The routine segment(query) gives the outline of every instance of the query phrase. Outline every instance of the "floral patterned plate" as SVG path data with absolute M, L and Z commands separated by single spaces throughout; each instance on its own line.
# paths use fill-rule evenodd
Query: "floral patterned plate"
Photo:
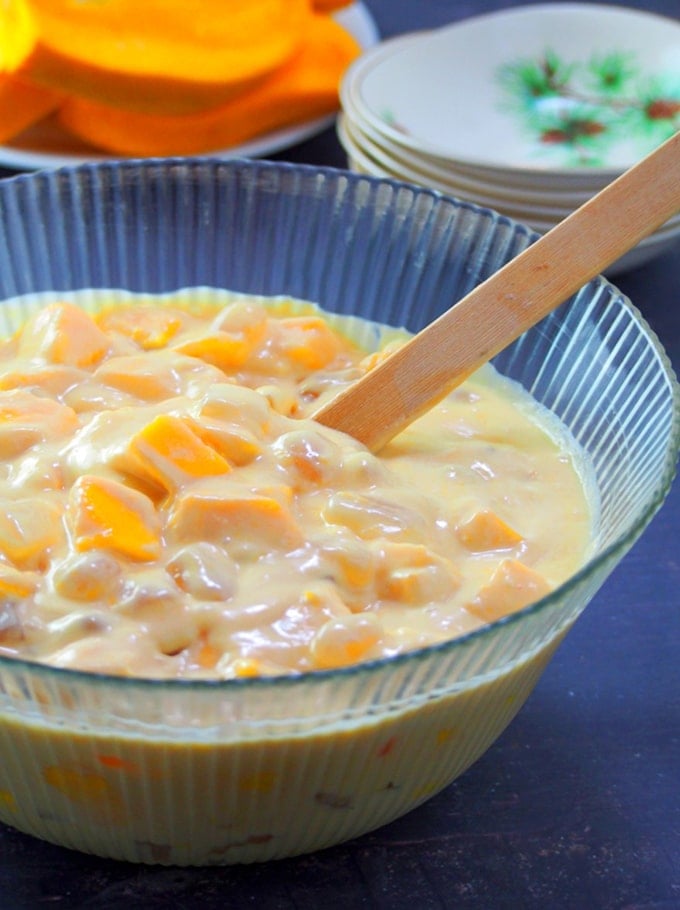
M 582 3 L 555 3 L 534 5 L 470 18 L 395 46 L 391 53 L 380 53 L 365 59 L 351 89 L 355 109 L 392 143 L 418 153 L 467 166 L 614 176 L 646 154 L 680 127 L 680 21 L 628 8 Z

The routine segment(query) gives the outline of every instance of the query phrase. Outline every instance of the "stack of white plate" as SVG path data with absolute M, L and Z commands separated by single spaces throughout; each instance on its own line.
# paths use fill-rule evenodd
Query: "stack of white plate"
M 371 175 L 390 177 L 425 186 L 499 211 L 544 233 L 680 128 L 680 22 L 629 8 L 593 4 L 561 2 L 528 6 L 475 17 L 437 30 L 412 33 L 382 42 L 365 52 L 348 71 L 341 87 L 342 114 L 338 119 L 338 133 L 352 169 Z M 680 218 L 678 214 L 609 269 L 609 274 L 642 264 L 680 240 Z

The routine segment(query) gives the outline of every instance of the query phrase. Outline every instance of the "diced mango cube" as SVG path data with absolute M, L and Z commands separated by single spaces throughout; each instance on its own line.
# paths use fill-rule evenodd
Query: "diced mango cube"
M 266 332 L 269 315 L 267 309 L 260 303 L 254 300 L 244 299 L 234 301 L 223 308 L 212 322 L 211 328 L 214 330 L 243 335 L 254 345 L 261 341 Z
M 460 585 L 460 580 L 452 573 L 447 571 L 443 564 L 433 564 L 423 567 L 411 567 L 397 568 L 385 578 L 381 587 L 381 592 L 384 597 L 407 604 L 420 604 L 441 599 L 453 594 Z
M 232 597 L 238 586 L 238 568 L 225 549 L 206 541 L 197 541 L 188 544 L 177 551 L 167 564 L 166 569 L 179 589 L 189 594 L 198 600 L 225 601 Z
M 379 621 L 373 614 L 355 614 L 342 618 L 329 620 L 317 632 L 311 644 L 310 652 L 316 668 L 321 669 L 331 669 L 351 665 L 371 656 L 371 652 L 381 639 L 383 631 Z
M 146 401 L 158 401 L 185 394 L 190 390 L 193 381 L 218 381 L 223 378 L 222 373 L 210 365 L 199 363 L 193 358 L 185 357 L 169 349 L 144 353 L 112 357 L 100 366 L 94 374 L 94 378 L 105 385 L 118 389 Z
M 31 391 L 38 390 L 40 394 L 55 398 L 63 395 L 74 386 L 87 378 L 88 373 L 78 368 L 60 364 L 49 364 L 39 365 L 32 361 L 15 361 L 10 369 L 0 374 L 0 390 L 26 389 Z
M 340 339 L 323 318 L 311 315 L 285 318 L 280 320 L 281 333 L 279 343 L 282 351 L 290 361 L 309 371 L 321 369 L 331 363 L 342 348 Z
M 214 449 L 231 463 L 237 466 L 243 466 L 253 461 L 262 451 L 262 447 L 252 433 L 247 429 L 235 423 L 230 423 L 205 420 L 201 422 L 191 422 L 192 429 L 206 444 Z
M 145 351 L 159 349 L 166 346 L 182 327 L 187 318 L 185 314 L 170 307 L 136 305 L 117 307 L 103 312 L 97 318 L 97 324 L 107 333 L 116 333 L 127 337 Z
M 477 595 L 466 607 L 469 612 L 486 622 L 492 622 L 504 616 L 518 611 L 549 593 L 550 587 L 546 579 L 530 567 L 515 559 L 506 559 L 498 567 L 487 584 L 480 589 Z
M 93 549 L 111 550 L 137 561 L 149 561 L 159 557 L 161 550 L 161 529 L 160 520 L 152 501 L 142 493 L 114 480 L 94 475 L 82 475 L 75 483 L 70 492 L 69 513 L 76 549 L 82 552 Z
M 24 598 L 35 592 L 38 586 L 38 577 L 37 573 L 22 571 L 5 564 L 0 564 L 0 601 L 20 599 Z
M 118 593 L 122 584 L 122 571 L 118 560 L 111 554 L 91 550 L 87 552 L 75 554 L 67 560 L 60 563 L 53 577 L 54 588 L 59 595 L 76 601 L 89 602 L 104 600 L 111 601 Z
M 246 336 L 241 334 L 234 334 L 223 331 L 216 331 L 208 334 L 186 339 L 175 346 L 174 350 L 186 356 L 195 357 L 213 365 L 227 373 L 243 366 L 252 352 L 254 346 Z
M 174 493 L 190 481 L 198 478 L 225 474 L 231 471 L 231 466 L 215 449 L 205 443 L 193 430 L 188 421 L 174 415 L 159 415 L 131 438 L 128 448 L 129 467 L 132 472 L 159 485 L 169 492 Z
M 277 550 L 290 550 L 302 545 L 303 537 L 290 511 L 279 498 L 238 488 L 215 491 L 209 488 L 204 490 L 199 486 L 190 488 L 178 496 L 170 517 L 169 526 L 179 540 L 205 540 L 221 544 L 229 550 L 236 548 L 243 555 L 258 555 Z
M 375 577 L 377 562 L 377 558 L 373 550 L 368 548 L 365 543 L 357 538 L 346 536 L 332 538 L 321 545 L 320 552 L 325 566 L 328 565 L 328 571 L 336 583 L 344 588 L 348 592 L 354 592 L 363 590 L 369 586 Z
M 340 447 L 325 434 L 307 428 L 303 430 L 293 430 L 285 433 L 277 439 L 272 447 L 272 451 L 278 463 L 291 472 L 296 481 L 308 485 L 330 484 L 330 480 L 342 461 Z
M 78 417 L 70 407 L 23 389 L 0 392 L 0 458 L 7 459 L 21 454 L 33 445 L 41 441 L 53 439 L 75 431 L 79 425 Z
M 495 512 L 486 509 L 477 512 L 467 521 L 456 529 L 456 536 L 466 549 L 472 552 L 480 552 L 496 550 L 508 550 L 518 545 L 523 539 L 521 535 L 499 517 Z
M 84 368 L 92 367 L 101 361 L 110 349 L 110 339 L 84 310 L 70 303 L 60 302 L 46 306 L 26 323 L 21 333 L 19 341 L 19 355 L 31 358 L 39 358 L 55 364 L 62 364 Z
M 43 499 L 13 500 L 0 501 L 0 552 L 16 566 L 22 569 L 45 569 L 49 559 L 50 551 L 65 539 L 65 532 L 62 521 L 62 512 L 59 506 L 53 502 Z
M 200 405 L 200 418 L 202 422 L 209 422 L 215 420 L 237 424 L 248 429 L 257 436 L 267 427 L 271 416 L 271 409 L 267 400 L 257 392 L 247 387 L 226 382 L 213 384 L 206 393 Z
M 370 492 L 366 494 L 349 490 L 339 490 L 331 495 L 322 510 L 322 517 L 328 524 L 345 526 L 350 529 L 359 537 L 368 540 L 385 536 L 406 541 L 415 537 L 423 526 L 424 520 L 416 511 L 405 504 L 392 501 Z
M 461 579 L 453 564 L 425 546 L 417 544 L 389 542 L 382 547 L 382 560 L 378 577 L 378 593 L 380 597 L 412 605 L 448 598 L 460 587 Z

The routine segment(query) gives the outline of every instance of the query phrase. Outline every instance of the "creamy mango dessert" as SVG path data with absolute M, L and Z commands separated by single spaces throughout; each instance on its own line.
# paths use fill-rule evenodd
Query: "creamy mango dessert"
M 300 302 L 196 289 L 162 297 L 93 292 L 19 302 L 20 326 L 0 347 L 0 820 L 55 843 L 112 858 L 162 864 L 219 864 L 261 861 L 319 849 L 376 828 L 433 796 L 484 752 L 522 705 L 574 616 L 563 618 L 557 602 L 524 628 L 512 614 L 572 576 L 588 556 L 595 517 L 587 465 L 565 429 L 518 387 L 486 367 L 378 454 L 312 420 L 317 408 L 404 340 L 404 334 L 351 318 L 334 317 Z M 479 649 L 475 634 L 505 615 Z
M 0 588 L 2 592 L 0 652 L 63 667 L 141 677 L 225 678 L 305 672 L 387 657 L 460 635 L 536 601 L 575 572 L 587 554 L 592 521 L 579 457 L 564 433 L 521 392 L 488 367 L 375 456 L 350 438 L 317 424 L 312 416 L 318 405 L 361 375 L 400 340 L 394 338 L 381 353 L 368 353 L 311 307 L 239 297 L 224 303 L 177 296 L 169 300 L 106 306 L 93 316 L 66 299 L 48 304 L 0 347 L 0 501 Z

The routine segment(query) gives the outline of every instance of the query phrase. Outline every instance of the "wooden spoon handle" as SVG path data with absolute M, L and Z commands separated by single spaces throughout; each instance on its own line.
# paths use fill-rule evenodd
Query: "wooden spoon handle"
M 680 132 L 676 134 L 618 178 L 477 287 L 381 363 L 313 415 L 317 421 L 351 435 L 375 451 L 433 405 L 477 369 L 680 210 Z

